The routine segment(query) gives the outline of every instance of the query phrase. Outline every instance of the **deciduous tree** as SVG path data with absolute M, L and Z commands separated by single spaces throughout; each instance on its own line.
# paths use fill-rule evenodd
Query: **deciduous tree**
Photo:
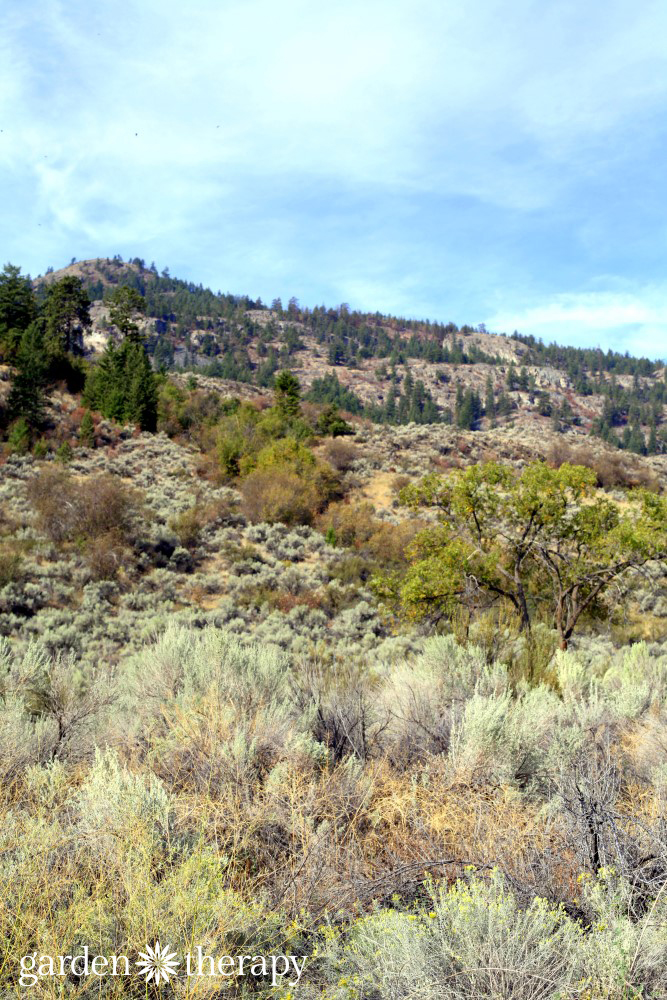
M 452 615 L 465 596 L 477 592 L 492 600 L 507 600 L 516 608 L 523 630 L 530 630 L 537 606 L 547 607 L 564 649 L 585 612 L 592 611 L 612 585 L 650 562 L 667 559 L 667 499 L 646 491 L 630 492 L 621 504 L 595 488 L 595 474 L 587 468 L 565 464 L 556 470 L 538 462 L 526 466 L 520 473 L 496 463 L 479 464 L 443 477 L 431 475 L 401 491 L 401 502 L 411 507 L 433 507 L 440 511 L 439 524 L 421 533 L 411 548 L 409 569 L 402 578 L 379 581 L 379 590 L 410 617 L 435 620 Z

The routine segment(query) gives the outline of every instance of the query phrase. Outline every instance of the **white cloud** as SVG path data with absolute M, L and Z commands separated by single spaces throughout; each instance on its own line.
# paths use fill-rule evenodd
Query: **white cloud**
M 604 177 L 613 190 L 628 161 L 636 165 L 630 191 L 637 192 L 655 154 L 656 131 L 646 125 L 665 108 L 667 10 L 660 0 L 575 2 L 415 0 L 280 0 L 195 0 L 187 9 L 173 0 L 130 0 L 120 7 L 109 0 L 38 0 L 21 6 L 14 0 L 0 39 L 0 180 L 4 194 L 5 254 L 34 272 L 76 256 L 129 252 L 157 260 L 202 281 L 213 272 L 229 290 L 284 289 L 321 301 L 326 294 L 413 314 L 422 309 L 435 318 L 440 302 L 461 323 L 461 284 L 466 286 L 465 308 L 481 319 L 495 287 L 504 287 L 515 302 L 527 302 L 526 286 L 544 286 L 548 302 L 541 313 L 526 312 L 527 321 L 556 332 L 561 320 L 586 335 L 619 330 L 629 337 L 655 322 L 595 307 L 549 297 L 549 279 L 567 255 L 576 254 L 577 287 L 609 264 L 598 257 L 612 239 L 623 240 L 624 199 L 604 199 L 593 214 L 588 201 Z M 644 187 L 659 220 L 664 193 L 660 181 Z
M 548 301 L 526 306 L 516 311 L 502 309 L 487 318 L 487 329 L 510 333 L 515 330 L 541 338 L 546 342 L 573 343 L 579 346 L 611 348 L 654 358 L 667 358 L 667 285 L 626 290 L 596 291 L 584 293 L 563 293 Z
M 271 171 L 302 170 L 364 182 L 413 185 L 521 205 L 517 192 L 522 182 L 528 187 L 527 207 L 531 209 L 541 187 L 535 168 L 537 151 L 560 162 L 573 143 L 604 133 L 665 93 L 665 56 L 658 28 L 667 18 L 653 2 L 639 16 L 629 3 L 593 4 L 588 15 L 566 1 L 549 6 L 521 0 L 509 7 L 494 0 L 480 0 L 472 9 L 453 3 L 366 0 L 362 5 L 345 0 L 319 6 L 299 0 L 245 0 L 244 4 L 203 0 L 190 8 L 148 0 L 127 4 L 121 12 L 107 0 L 92 7 L 44 0 L 14 28 L 16 56 L 3 74 L 3 83 L 23 81 L 23 101 L 16 101 L 16 128 L 28 133 L 27 158 L 46 144 L 72 153 L 81 144 L 95 160 L 104 156 L 147 167 L 166 162 L 175 168 L 209 165 L 224 170 L 253 165 Z M 503 151 L 517 138 L 524 148 L 517 161 L 504 166 Z

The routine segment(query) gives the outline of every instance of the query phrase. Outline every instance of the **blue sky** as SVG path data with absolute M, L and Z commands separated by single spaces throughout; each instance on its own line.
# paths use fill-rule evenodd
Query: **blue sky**
M 667 6 L 663 0 L 541 0 L 327 0 L 193 0 L 188 6 L 168 0 L 86 0 L 5 0 L 0 45 L 0 162 L 2 255 L 32 274 L 94 256 L 140 256 L 179 277 L 266 300 L 294 295 L 305 305 L 349 303 L 352 307 L 535 334 L 545 339 L 667 357 Z

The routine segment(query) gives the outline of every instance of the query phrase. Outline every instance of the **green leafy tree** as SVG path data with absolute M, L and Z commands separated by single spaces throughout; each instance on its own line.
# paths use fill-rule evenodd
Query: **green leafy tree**
M 67 276 L 49 286 L 42 311 L 45 322 L 45 350 L 51 359 L 61 359 L 66 355 L 81 356 L 83 352 L 83 334 L 92 324 L 90 313 L 90 299 L 80 278 Z
M 401 491 L 401 502 L 411 507 L 432 506 L 440 511 L 440 523 L 419 535 L 411 550 L 411 564 L 404 577 L 378 581 L 378 589 L 409 617 L 435 621 L 452 616 L 467 594 L 477 593 L 491 600 L 508 600 L 516 609 L 522 629 L 529 631 L 537 606 L 547 607 L 564 649 L 585 612 L 594 610 L 611 586 L 649 562 L 667 559 L 667 498 L 636 490 L 620 504 L 595 489 L 595 474 L 587 468 L 565 464 L 556 470 L 538 462 L 526 466 L 520 473 L 496 463 L 479 464 L 442 478 L 433 474 Z

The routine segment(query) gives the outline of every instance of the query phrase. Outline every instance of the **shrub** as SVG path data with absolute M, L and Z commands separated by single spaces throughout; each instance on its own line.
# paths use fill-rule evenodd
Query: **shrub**
M 14 422 L 10 430 L 8 438 L 8 446 L 11 453 L 21 455 L 25 454 L 29 451 L 31 439 L 31 433 L 30 428 L 25 418 L 20 418 Z
M 21 570 L 22 564 L 22 560 L 20 554 L 15 550 L 8 548 L 0 548 L 0 589 L 10 583 L 18 581 L 22 576 Z
M 309 525 L 335 494 L 339 484 L 331 467 L 319 462 L 311 451 L 302 443 L 292 438 L 285 438 L 273 442 L 260 450 L 253 462 L 254 467 L 241 484 L 243 499 L 243 512 L 253 523 L 261 522 Z
M 73 454 L 69 441 L 65 440 L 60 444 L 55 453 L 56 460 L 63 464 L 67 464 L 72 460 Z
M 659 484 L 656 476 L 651 468 L 626 453 L 603 450 L 595 451 L 588 445 L 573 446 L 566 441 L 557 441 L 551 447 L 547 455 L 547 461 L 556 469 L 566 463 L 587 467 L 595 472 L 597 485 L 607 490 L 618 487 L 625 488 L 642 487 L 652 490 L 658 490 Z
M 245 516 L 255 523 L 266 521 L 270 523 L 281 522 L 288 525 L 303 524 L 310 524 L 323 503 L 323 499 L 318 493 L 316 482 L 312 480 L 307 480 L 289 469 L 257 469 L 245 478 L 241 488 L 243 498 L 242 509 Z
M 169 528 L 177 537 L 181 546 L 187 548 L 191 548 L 197 545 L 205 522 L 205 515 L 200 507 L 195 506 L 185 511 L 181 512 L 169 521 Z
M 116 531 L 110 531 L 92 538 L 86 544 L 85 555 L 85 560 L 93 580 L 108 580 L 115 579 L 123 566 L 127 561 L 130 552 Z
M 38 514 L 41 527 L 52 541 L 59 542 L 67 540 L 95 538 L 110 533 L 116 533 L 121 537 L 128 537 L 132 523 L 139 512 L 139 498 L 137 493 L 127 487 L 111 474 L 103 474 L 77 481 L 63 469 L 55 466 L 48 466 L 34 477 L 28 484 L 28 496 Z
M 370 539 L 382 524 L 375 518 L 373 505 L 369 502 L 353 504 L 340 502 L 329 505 L 322 523 L 322 529 L 332 529 L 336 544 L 346 547 L 355 547 L 359 548 Z
M 301 476 L 311 474 L 318 464 L 312 451 L 301 442 L 289 437 L 272 442 L 261 449 L 256 458 L 255 467 L 260 470 L 279 468 L 287 468 Z
M 335 469 L 340 472 L 348 471 L 359 455 L 356 447 L 353 443 L 337 438 L 326 443 L 323 449 L 323 455 L 327 462 Z
M 412 913 L 384 910 L 354 922 L 348 944 L 332 975 L 343 973 L 356 985 L 357 995 L 387 1000 L 399 997 L 418 997 L 422 1000 L 487 1000 L 492 997 L 512 997 L 518 1000 L 543 1000 L 568 995 L 583 979 L 585 958 L 581 928 L 560 909 L 536 898 L 525 910 L 497 872 L 488 880 L 474 877 L 450 887 L 430 888 L 431 904 Z

